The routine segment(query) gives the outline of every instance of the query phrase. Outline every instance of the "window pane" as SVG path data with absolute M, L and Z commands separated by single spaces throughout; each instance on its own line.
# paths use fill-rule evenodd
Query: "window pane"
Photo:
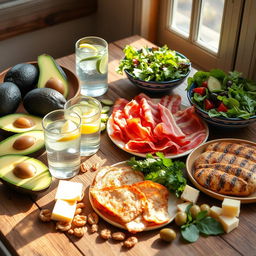
M 170 25 L 169 23 L 170 28 L 185 36 L 185 37 L 189 37 L 190 25 L 191 20 L 192 2 L 194 1 L 190 0 L 173 0 L 172 10 L 171 14 Z
M 201 11 L 198 37 L 197 39 L 198 43 L 210 49 L 215 52 L 218 52 L 219 44 L 221 29 L 223 15 L 225 0 L 202 0 Z

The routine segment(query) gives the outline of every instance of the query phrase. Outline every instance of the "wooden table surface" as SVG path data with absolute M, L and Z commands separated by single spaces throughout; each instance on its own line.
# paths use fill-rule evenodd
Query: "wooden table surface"
M 41 208 L 48 208 L 52 209 L 54 202 L 54 197 L 58 181 L 56 179 L 49 189 L 44 193 L 37 197 L 32 197 L 18 194 L 8 189 L 0 183 L 0 237 L 13 255 L 20 255 L 24 256 L 37 255 L 47 256 L 58 255 L 93 255 L 97 256 L 106 255 L 137 255 L 141 256 L 164 255 L 223 255 L 227 256 L 244 255 L 248 256 L 252 255 L 256 255 L 256 204 L 242 205 L 240 217 L 240 223 L 238 228 L 232 232 L 221 236 L 201 237 L 196 243 L 190 244 L 183 241 L 179 234 L 176 240 L 172 244 L 165 243 L 159 239 L 159 230 L 143 232 L 136 235 L 139 241 L 135 247 L 129 250 L 122 248 L 120 243 L 114 242 L 112 240 L 104 241 L 98 237 L 97 233 L 92 234 L 88 232 L 80 239 L 56 231 L 54 223 L 43 223 L 37 218 Z M 123 55 L 122 49 L 127 44 L 131 44 L 138 48 L 148 45 L 149 46 L 154 45 L 139 36 L 134 36 L 109 44 L 109 88 L 107 93 L 103 96 L 112 100 L 122 97 L 130 100 L 141 91 L 131 84 L 126 77 L 120 75 L 115 72 L 119 62 Z M 95 163 L 102 165 L 109 165 L 129 159 L 131 155 L 117 148 L 110 140 L 106 132 L 101 135 L 101 146 L 99 151 L 93 156 L 81 159 L 90 167 Z M 209 140 L 216 138 L 225 138 L 229 137 L 245 139 L 256 142 L 256 124 L 249 127 L 234 131 L 225 131 L 215 128 L 210 128 L 210 135 Z M 86 190 L 86 195 L 84 201 L 87 206 L 84 213 L 88 213 L 92 211 L 88 198 L 88 189 L 96 173 L 90 171 L 86 173 L 77 175 L 72 181 L 82 182 Z M 57 60 L 60 64 L 75 72 L 75 59 L 74 55 L 70 55 Z M 201 191 L 199 201 L 214 205 L 221 206 L 221 202 L 204 195 Z M 183 104 L 189 105 L 186 97 L 185 88 L 185 83 L 172 91 L 181 95 Z M 114 231 L 120 230 L 100 219 L 100 230 L 106 227 Z M 167 226 L 174 228 L 178 233 L 178 229 L 173 222 Z M 46 157 L 44 153 L 39 159 L 46 161 Z M 191 75 L 195 72 L 193 68 Z

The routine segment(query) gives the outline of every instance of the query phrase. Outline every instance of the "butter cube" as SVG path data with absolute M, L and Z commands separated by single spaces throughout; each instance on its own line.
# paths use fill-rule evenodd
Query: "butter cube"
M 221 215 L 218 219 L 219 221 L 222 225 L 225 232 L 228 233 L 235 229 L 237 226 L 238 228 L 239 220 L 239 219 L 235 217 L 230 217 Z
M 54 208 L 52 212 L 51 218 L 52 220 L 69 222 L 72 221 L 73 218 L 76 210 L 76 201 L 70 202 L 62 200 L 57 200 L 55 204 Z
M 79 201 L 82 199 L 83 193 L 83 185 L 82 183 L 60 180 L 59 183 L 55 197 L 56 200 L 60 199 L 68 201 Z
M 177 207 L 178 211 L 185 212 L 187 207 L 188 207 L 188 205 L 192 204 L 190 202 L 186 202 L 184 203 L 178 204 Z
M 196 203 L 197 200 L 199 195 L 199 190 L 196 189 L 188 185 L 186 185 L 184 190 L 181 196 L 181 198 L 182 200 L 194 203 Z
M 212 206 L 210 209 L 210 216 L 213 218 L 218 219 L 219 217 L 222 213 L 222 208 L 216 206 Z
M 238 217 L 240 212 L 240 200 L 237 200 L 225 198 L 222 203 L 222 215 L 232 217 Z

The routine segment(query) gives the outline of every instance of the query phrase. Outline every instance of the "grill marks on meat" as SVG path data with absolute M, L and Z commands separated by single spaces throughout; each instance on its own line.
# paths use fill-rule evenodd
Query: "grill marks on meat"
M 252 161 L 256 163 L 256 149 L 252 147 L 246 145 L 228 142 L 220 142 L 218 143 L 214 143 L 209 145 L 206 149 L 206 151 L 216 151 L 220 152 L 233 154 L 237 156 L 242 157 L 248 160 Z
M 194 176 L 198 183 L 206 188 L 219 193 L 228 195 L 247 196 L 256 191 L 256 153 L 255 148 L 248 145 L 244 145 L 230 142 L 221 142 L 217 143 L 213 143 L 207 146 L 206 151 L 201 154 L 196 160 L 194 164 L 195 169 Z
M 139 94 L 134 99 L 129 102 L 123 99 L 117 101 L 114 107 L 113 113 L 109 121 L 112 131 L 110 135 L 115 139 L 121 141 L 125 144 L 124 147 L 127 151 L 142 153 L 154 153 L 159 151 L 170 154 L 175 154 L 182 153 L 200 144 L 206 138 L 206 128 L 202 122 L 195 113 L 194 107 L 188 108 L 185 110 L 180 110 L 181 99 L 179 95 L 164 96 L 161 100 L 152 99 L 144 94 Z

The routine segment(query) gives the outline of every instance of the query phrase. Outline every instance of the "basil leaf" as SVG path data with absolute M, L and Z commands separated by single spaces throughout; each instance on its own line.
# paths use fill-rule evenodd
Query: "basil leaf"
M 193 242 L 197 241 L 199 237 L 199 231 L 196 225 L 192 224 L 190 224 L 190 225 L 181 230 L 181 234 L 184 240 L 185 240 L 192 243 Z
M 193 221 L 193 220 L 192 216 L 190 212 L 190 209 L 193 205 L 193 203 L 192 203 L 187 206 L 185 211 L 187 215 L 187 223 L 189 223 Z
M 207 215 L 208 212 L 206 211 L 201 211 L 197 214 L 196 219 L 196 221 L 200 221 L 204 219 Z
M 222 225 L 213 218 L 208 216 L 196 224 L 197 228 L 200 232 L 201 233 L 207 235 L 216 235 L 223 234 L 224 232 Z

